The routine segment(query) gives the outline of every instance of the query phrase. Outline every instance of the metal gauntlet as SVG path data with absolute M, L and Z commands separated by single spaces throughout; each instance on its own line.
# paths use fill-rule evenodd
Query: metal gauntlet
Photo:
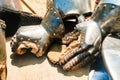
M 109 3 L 106 1 L 110 1 L 108 0 L 101 0 L 101 1 L 98 5 L 91 17 L 91 18 L 86 21 L 83 22 L 76 25 L 75 29 L 80 32 L 80 35 L 78 36 L 78 40 L 74 41 L 73 40 L 74 44 L 69 46 L 68 47 L 63 53 L 65 55 L 62 55 L 59 62 L 63 69 L 66 70 L 74 70 L 84 66 L 95 61 L 95 60 L 98 56 L 100 52 L 101 44 L 106 35 L 108 35 L 110 33 L 118 32 L 120 28 L 119 25 L 119 12 L 120 10 L 119 5 Z M 111 0 L 110 2 L 112 2 Z M 80 36 L 80 40 L 79 38 Z
M 55 37 L 56 38 L 61 38 L 63 35 L 65 31 L 64 28 L 65 28 L 62 20 L 65 19 L 65 20 L 68 19 L 75 18 L 81 14 L 89 12 L 91 12 L 91 8 L 89 4 L 90 0 L 83 0 L 85 1 L 79 0 L 47 0 L 47 8 L 48 10 L 40 25 L 24 26 L 19 28 L 17 32 L 13 38 L 11 44 L 12 50 L 13 52 L 18 54 L 22 54 L 26 52 L 28 50 L 35 54 L 37 57 L 41 56 L 45 53 L 48 48 L 48 47 Z M 84 5 L 82 4 L 85 3 Z M 85 7 L 80 7 L 83 6 Z
M 12 43 L 11 42 L 12 51 L 16 53 L 21 55 L 22 54 L 23 54 L 28 50 L 33 53 L 38 57 L 42 56 L 46 51 L 48 48 L 48 47 L 54 38 L 61 38 L 64 32 L 64 25 L 62 21 L 62 19 L 59 13 L 59 11 L 54 8 L 50 8 L 46 14 L 40 25 L 39 25 L 23 26 L 19 28 L 16 34 L 14 35 Z

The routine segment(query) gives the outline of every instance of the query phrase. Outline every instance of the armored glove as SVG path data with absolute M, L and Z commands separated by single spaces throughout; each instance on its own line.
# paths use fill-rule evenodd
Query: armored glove
M 61 57 L 59 62 L 62 66 L 64 70 L 72 70 L 76 69 L 80 67 L 82 67 L 94 60 L 98 55 L 99 52 L 98 52 L 100 48 L 100 44 L 102 40 L 100 28 L 98 24 L 92 20 L 87 21 L 82 23 L 80 23 L 76 25 L 76 29 L 81 32 L 80 36 L 79 36 L 81 40 L 78 41 L 79 45 L 78 43 L 77 46 L 72 46 L 72 47 L 70 50 L 71 45 L 69 48 L 68 46 L 68 50 L 65 51 Z
M 91 1 L 89 0 L 84 0 L 86 1 L 78 0 L 47 0 L 47 12 L 42 21 L 40 24 L 41 25 L 24 26 L 20 27 L 17 32 L 13 38 L 11 43 L 12 51 L 13 52 L 21 55 L 25 53 L 27 52 L 25 51 L 29 51 L 33 53 L 38 57 L 42 56 L 47 50 L 51 43 L 57 38 L 57 39 L 61 39 L 63 37 L 65 30 L 65 29 L 64 25 L 63 20 L 72 19 L 74 19 L 81 14 L 86 13 L 87 13 L 91 12 L 91 8 L 89 2 Z M 85 8 L 81 7 L 85 2 L 84 6 L 84 7 Z M 80 4 L 82 5 L 79 5 Z
M 79 41 L 76 43 L 79 43 L 71 46 L 71 44 L 70 44 L 61 57 L 59 62 L 62 66 L 64 70 L 73 70 L 78 68 L 84 66 L 92 61 L 92 63 L 98 54 L 100 49 L 101 44 L 103 40 L 106 36 L 107 35 L 111 33 L 112 34 L 119 32 L 120 29 L 119 24 L 119 15 L 120 7 L 114 4 L 108 3 L 109 1 L 107 3 L 107 0 L 102 0 L 98 6 L 93 14 L 92 13 L 91 19 L 85 22 L 80 23 L 76 25 L 76 29 L 82 33 L 77 37 L 81 37 Z
M 13 52 L 21 55 L 25 53 L 27 52 L 25 51 L 29 51 L 33 53 L 38 57 L 42 56 L 47 50 L 49 45 L 50 45 L 53 40 L 54 37 L 54 39 L 57 38 L 61 38 L 64 32 L 64 25 L 61 17 L 58 11 L 59 10 L 53 9 L 55 8 L 50 8 L 46 14 L 40 25 L 36 25 L 24 26 L 20 27 L 14 36 L 11 43 L 12 50 Z

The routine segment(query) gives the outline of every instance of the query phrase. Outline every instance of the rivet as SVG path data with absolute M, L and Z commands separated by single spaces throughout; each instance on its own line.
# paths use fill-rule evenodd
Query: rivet
M 57 19 L 60 19 L 58 16 Z
M 56 14 L 55 10 L 54 13 L 55 14 Z
M 30 41 L 30 39 L 27 40 Z
M 37 43 L 37 40 L 33 41 Z
M 104 5 L 105 8 L 107 5 Z
M 21 40 L 23 40 L 22 36 L 20 39 Z
M 113 10 L 115 7 L 116 6 L 112 6 Z
M 54 36 L 57 34 L 53 33 Z
M 49 9 L 52 10 L 53 10 L 53 8 Z

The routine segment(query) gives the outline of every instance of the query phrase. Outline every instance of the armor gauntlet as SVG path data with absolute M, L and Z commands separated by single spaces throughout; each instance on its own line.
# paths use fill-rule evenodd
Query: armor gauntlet
M 21 55 L 27 52 L 25 51 L 27 50 L 33 53 L 38 57 L 42 56 L 46 51 L 47 50 L 50 43 L 52 42 L 53 38 L 61 38 L 64 32 L 64 25 L 61 17 L 58 11 L 59 10 L 57 10 L 54 8 L 50 8 L 42 21 L 40 25 L 39 25 L 23 26 L 19 28 L 15 35 L 14 35 L 12 43 L 11 42 L 12 51 L 16 53 Z
M 118 26 L 119 24 L 119 17 L 120 7 L 118 5 L 109 3 L 103 3 L 106 1 L 102 0 L 101 1 L 100 3 L 95 10 L 96 11 L 92 14 L 91 19 L 81 23 L 77 24 L 75 28 L 76 30 L 80 31 L 81 34 L 77 37 L 80 37 L 80 40 L 79 40 L 77 45 L 72 45 L 71 47 L 71 43 L 68 47 L 63 53 L 63 55 L 61 57 L 59 62 L 63 69 L 66 70 L 74 70 L 84 66 L 95 61 L 95 60 L 99 54 L 99 51 L 101 47 L 101 44 L 107 34 L 108 35 L 110 33 L 114 33 L 119 32 L 120 27 Z
M 72 18 L 75 18 L 81 14 L 89 12 L 91 12 L 91 8 L 89 4 L 89 2 L 90 0 L 81 1 L 83 0 L 47 0 L 47 12 L 40 25 L 38 25 L 24 26 L 20 27 L 14 36 L 11 42 L 12 51 L 15 53 L 20 54 L 20 55 L 26 53 L 26 51 L 29 51 L 33 53 L 38 57 L 42 56 L 47 50 L 49 46 L 52 42 L 53 41 L 57 38 L 57 39 L 61 39 L 65 31 L 65 29 L 63 21 L 64 20 Z M 86 2 L 84 9 L 83 6 L 81 9 L 81 7 L 83 4 L 83 2 Z M 80 4 L 82 5 L 79 5 Z

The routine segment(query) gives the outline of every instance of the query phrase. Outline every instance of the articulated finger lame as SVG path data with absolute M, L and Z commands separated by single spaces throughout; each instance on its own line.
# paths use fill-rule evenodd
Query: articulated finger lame
M 6 44 L 5 39 L 4 30 L 6 26 L 4 21 L 2 20 L 0 20 L 0 80 L 6 80 Z
M 77 25 L 76 26 L 78 30 L 84 30 L 83 31 L 83 32 L 81 31 L 81 35 L 80 35 L 78 40 L 72 42 L 67 48 L 61 57 L 59 62 L 60 64 L 61 66 L 62 64 L 63 70 L 75 70 L 81 67 L 83 67 L 89 63 L 92 63 L 97 55 L 98 55 L 98 54 L 97 50 L 99 50 L 95 48 L 97 48 L 96 42 L 97 44 L 100 43 L 101 39 L 101 34 L 98 27 L 95 26 L 99 26 L 97 24 L 91 21 L 89 21 L 87 22 L 81 23 Z M 89 26 L 93 26 L 91 28 L 87 26 L 87 27 L 83 25 L 87 25 L 85 24 L 89 24 Z M 90 35 L 94 36 L 94 39 L 88 36 L 90 36 Z M 84 32 L 87 31 L 89 32 L 85 34 Z M 93 34 L 93 29 L 96 32 L 94 33 Z M 96 43 L 93 42 L 95 41 Z
M 89 64 L 90 63 L 94 62 L 95 58 L 99 55 L 98 49 L 96 49 L 91 46 L 87 46 L 86 48 L 82 48 L 82 45 L 81 48 L 79 43 L 78 46 L 74 47 L 72 45 L 68 46 L 66 50 L 64 50 L 66 51 L 62 53 L 64 54 L 60 57 L 59 64 L 62 66 L 63 70 L 68 70 L 66 71 L 71 70 L 75 70 L 85 66 Z M 71 51 L 70 49 L 71 47 Z
M 76 30 L 73 31 L 66 34 L 65 35 L 62 39 L 62 44 L 64 44 L 68 45 L 75 40 L 79 39 L 78 38 L 79 35 L 80 37 L 80 31 Z
M 81 32 L 77 29 L 76 30 L 76 26 L 72 32 L 68 32 L 67 35 L 66 33 L 62 39 L 62 44 L 68 45 L 79 38 L 81 36 Z M 91 15 L 87 15 L 85 16 L 81 15 L 78 17 L 78 21 L 79 23 L 89 20 L 90 16 Z
M 64 70 L 68 70 L 73 69 L 74 70 L 80 67 L 82 67 L 86 65 L 88 63 L 95 60 L 92 59 L 96 56 L 93 55 L 96 55 L 97 50 L 99 50 L 100 43 L 102 38 L 101 35 L 100 28 L 99 30 L 99 25 L 94 22 L 95 21 L 90 20 L 89 21 L 83 22 L 76 25 L 76 29 L 81 32 L 81 37 L 79 36 L 80 37 L 79 40 L 76 41 L 77 44 L 75 44 L 74 40 L 72 44 L 74 45 L 72 45 L 70 44 L 63 54 L 59 61 L 62 66 L 63 64 L 63 68 Z M 77 66 L 75 67 L 72 66 Z M 94 34 L 93 32 L 94 30 Z
M 64 27 L 61 16 L 59 14 L 58 10 L 54 9 L 55 8 L 50 8 L 46 14 L 40 25 L 39 25 L 23 26 L 19 28 L 15 35 L 14 36 L 11 43 L 12 51 L 16 53 L 21 55 L 25 53 L 27 51 L 29 51 L 33 53 L 38 57 L 42 56 L 46 51 L 47 50 L 49 45 L 50 45 L 54 38 L 61 38 L 64 32 Z

